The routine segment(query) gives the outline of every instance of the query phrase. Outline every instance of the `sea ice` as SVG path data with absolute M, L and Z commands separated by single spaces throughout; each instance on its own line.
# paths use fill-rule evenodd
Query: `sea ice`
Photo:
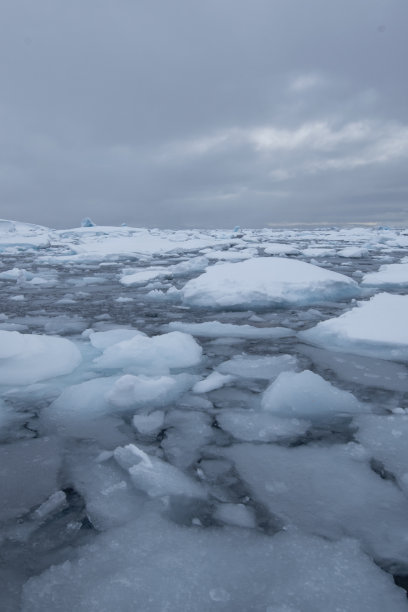
M 357 306 L 339 317 L 320 322 L 313 328 L 299 333 L 299 338 L 303 341 L 333 350 L 398 361 L 408 361 L 408 327 L 407 323 L 408 295 L 394 295 L 386 293 L 381 293 L 374 296 L 368 301 L 359 302 Z
M 70 341 L 64 338 L 32 334 L 23 334 L 16 331 L 8 331 L 0 330 L 0 384 L 7 385 L 26 385 L 54 377 L 71 373 L 81 362 L 81 355 L 77 347 Z
M 290 530 L 271 537 L 253 530 L 232 527 L 216 528 L 185 527 L 173 524 L 164 518 L 145 511 L 132 523 L 100 535 L 93 543 L 81 548 L 76 559 L 52 566 L 41 574 L 30 579 L 24 588 L 21 612 L 43 612 L 48 609 L 63 612 L 93 612 L 132 611 L 136 608 L 145 612 L 164 610 L 182 612 L 206 612 L 210 610 L 266 612 L 325 612 L 337 610 L 343 612 L 407 612 L 405 593 L 393 583 L 392 577 L 379 569 L 360 549 L 357 542 L 347 539 L 336 542 Z
M 405 567 L 408 562 L 408 502 L 402 493 L 392 482 L 383 479 L 371 470 L 365 449 L 354 444 L 328 446 L 312 445 L 287 448 L 272 444 L 255 445 L 246 443 L 223 449 L 222 456 L 233 460 L 240 475 L 249 487 L 254 499 L 266 505 L 270 512 L 287 525 L 295 525 L 310 534 L 316 534 L 332 539 L 340 539 L 347 536 L 359 539 L 366 552 L 377 560 L 394 567 Z
M 182 290 L 184 302 L 189 306 L 215 308 L 255 308 L 282 307 L 313 304 L 329 300 L 347 299 L 359 295 L 359 288 L 355 281 L 348 277 L 304 262 L 286 258 L 260 257 L 233 264 L 222 264 L 208 268 L 204 274 L 188 282 Z

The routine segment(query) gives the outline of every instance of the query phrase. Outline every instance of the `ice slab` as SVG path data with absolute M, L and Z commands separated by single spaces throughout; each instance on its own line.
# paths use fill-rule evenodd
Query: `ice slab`
M 287 525 L 295 525 L 310 534 L 317 534 L 332 539 L 340 539 L 347 536 L 359 539 L 365 550 L 376 559 L 395 567 L 401 564 L 404 568 L 408 560 L 408 502 L 401 491 L 391 482 L 383 479 L 370 469 L 368 454 L 359 445 L 301 446 L 289 448 L 271 444 L 254 445 L 245 443 L 223 450 L 223 456 L 233 460 L 241 477 L 248 485 L 255 499 L 266 505 L 270 512 L 279 518 Z
M 268 356 L 244 355 L 236 355 L 231 359 L 220 364 L 216 369 L 223 374 L 228 374 L 239 377 L 269 380 L 275 378 L 283 371 L 295 370 L 297 366 L 297 360 L 295 356 L 282 354 L 284 355 Z
M 1 488 L 0 511 L 0 521 L 2 521 L 20 516 L 28 512 L 35 506 L 42 504 L 48 497 L 59 489 L 58 474 L 61 464 L 61 456 L 58 441 L 55 437 L 44 437 L 7 444 L 0 447 L 0 476 Z
M 348 277 L 304 262 L 286 258 L 260 257 L 233 264 L 222 264 L 211 267 L 202 275 L 188 282 L 182 290 L 184 303 L 191 306 L 214 308 L 253 308 L 283 307 L 313 304 L 329 300 L 346 299 L 359 295 L 359 288 L 355 281 Z
M 224 409 L 217 414 L 217 422 L 223 430 L 230 434 L 237 440 L 249 442 L 274 442 L 286 440 L 293 440 L 304 435 L 311 425 L 309 421 L 293 418 L 282 418 L 269 413 L 254 410 L 237 408 L 239 409 Z
M 188 333 L 194 336 L 212 338 L 226 337 L 252 339 L 270 339 L 287 337 L 295 335 L 293 331 L 284 327 L 258 327 L 251 325 L 239 325 L 227 323 L 222 323 L 218 321 L 211 321 L 200 323 L 187 323 L 176 321 L 172 321 L 164 329 L 176 330 Z
M 273 537 L 257 533 L 253 530 L 228 527 L 214 529 L 188 528 L 176 525 L 153 513 L 146 513 L 134 522 L 100 535 L 95 542 L 80 549 L 78 559 L 52 566 L 41 574 L 30 579 L 25 586 L 21 612 L 43 612 L 48 609 L 63 612 L 110 612 L 114 610 L 129 612 L 135 609 L 151 612 L 166 610 L 170 612 L 206 612 L 210 610 L 266 612 L 325 612 L 337 610 L 344 612 L 405 612 L 407 607 L 405 593 L 360 550 L 356 542 L 347 539 L 335 542 L 293 531 L 280 533 Z
M 15 331 L 8 331 L 0 330 L 0 384 L 7 385 L 25 385 L 34 383 L 54 377 L 71 373 L 81 362 L 81 355 L 75 344 L 64 338 L 22 333 Z
M 408 296 L 381 293 L 376 295 L 368 301 L 359 302 L 356 307 L 340 316 L 320 323 L 313 328 L 299 333 L 299 338 L 303 341 L 333 350 L 398 361 L 408 361 Z
M 132 482 L 136 489 L 142 491 L 152 498 L 171 496 L 179 496 L 197 498 L 201 498 L 206 497 L 205 489 L 197 482 L 185 474 L 178 468 L 159 458 L 148 454 L 133 444 L 130 444 L 124 447 L 118 447 L 114 452 L 114 456 L 118 464 L 129 473 Z
M 337 388 L 320 376 L 308 370 L 299 373 L 293 372 L 282 372 L 272 384 L 263 393 L 261 404 L 262 409 L 283 417 L 297 417 L 315 420 L 324 419 L 362 412 L 364 407 L 351 393 Z
M 408 286 L 408 263 L 401 263 L 397 264 L 390 264 L 381 266 L 378 272 L 366 274 L 360 283 L 364 286 L 387 287 L 392 288 L 397 287 L 404 287 Z

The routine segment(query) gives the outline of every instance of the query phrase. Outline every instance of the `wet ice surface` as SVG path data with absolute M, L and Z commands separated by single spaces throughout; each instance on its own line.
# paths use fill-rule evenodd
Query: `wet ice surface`
M 225 611 L 302 612 L 407 610 L 405 592 L 396 585 L 408 584 L 408 415 L 408 280 L 406 273 L 408 235 L 401 230 L 360 228 L 307 230 L 189 231 L 169 232 L 127 228 L 83 228 L 58 232 L 35 226 L 0 221 L 0 540 L 1 610 L 12 611 Z

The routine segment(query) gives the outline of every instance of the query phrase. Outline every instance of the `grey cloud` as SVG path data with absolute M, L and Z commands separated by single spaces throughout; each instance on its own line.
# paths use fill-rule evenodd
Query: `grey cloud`
M 0 24 L 0 118 L 2 125 L 0 141 L 0 216 L 59 226 L 76 225 L 85 214 L 102 223 L 130 223 L 153 225 L 257 226 L 271 223 L 372 221 L 403 223 L 408 220 L 404 170 L 408 155 L 408 124 L 406 67 L 408 7 L 404 0 L 359 0 L 296 2 L 292 0 L 209 0 L 205 3 L 192 0 L 73 0 L 67 4 L 56 0 L 3 0 Z

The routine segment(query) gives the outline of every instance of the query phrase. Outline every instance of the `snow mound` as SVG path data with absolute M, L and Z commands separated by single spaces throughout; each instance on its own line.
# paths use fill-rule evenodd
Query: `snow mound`
M 353 353 L 364 356 L 369 356 L 398 361 L 408 361 L 408 296 L 394 295 L 386 293 L 382 293 L 375 296 L 368 301 L 359 302 L 358 306 L 338 317 L 320 323 L 313 328 L 299 333 L 299 338 L 305 342 L 317 345 L 332 350 Z
M 187 283 L 182 290 L 184 303 L 190 306 L 216 308 L 261 308 L 313 304 L 328 300 L 346 299 L 359 295 L 359 288 L 355 281 L 343 275 L 300 261 L 284 258 L 259 257 L 235 264 L 222 264 L 208 268 L 205 273 Z
M 77 347 L 70 341 L 64 338 L 30 334 L 23 334 L 16 331 L 6 331 L 0 330 L 0 384 L 9 385 L 15 385 L 20 384 L 25 385 L 34 383 L 54 377 L 71 373 L 81 362 L 81 355 Z

